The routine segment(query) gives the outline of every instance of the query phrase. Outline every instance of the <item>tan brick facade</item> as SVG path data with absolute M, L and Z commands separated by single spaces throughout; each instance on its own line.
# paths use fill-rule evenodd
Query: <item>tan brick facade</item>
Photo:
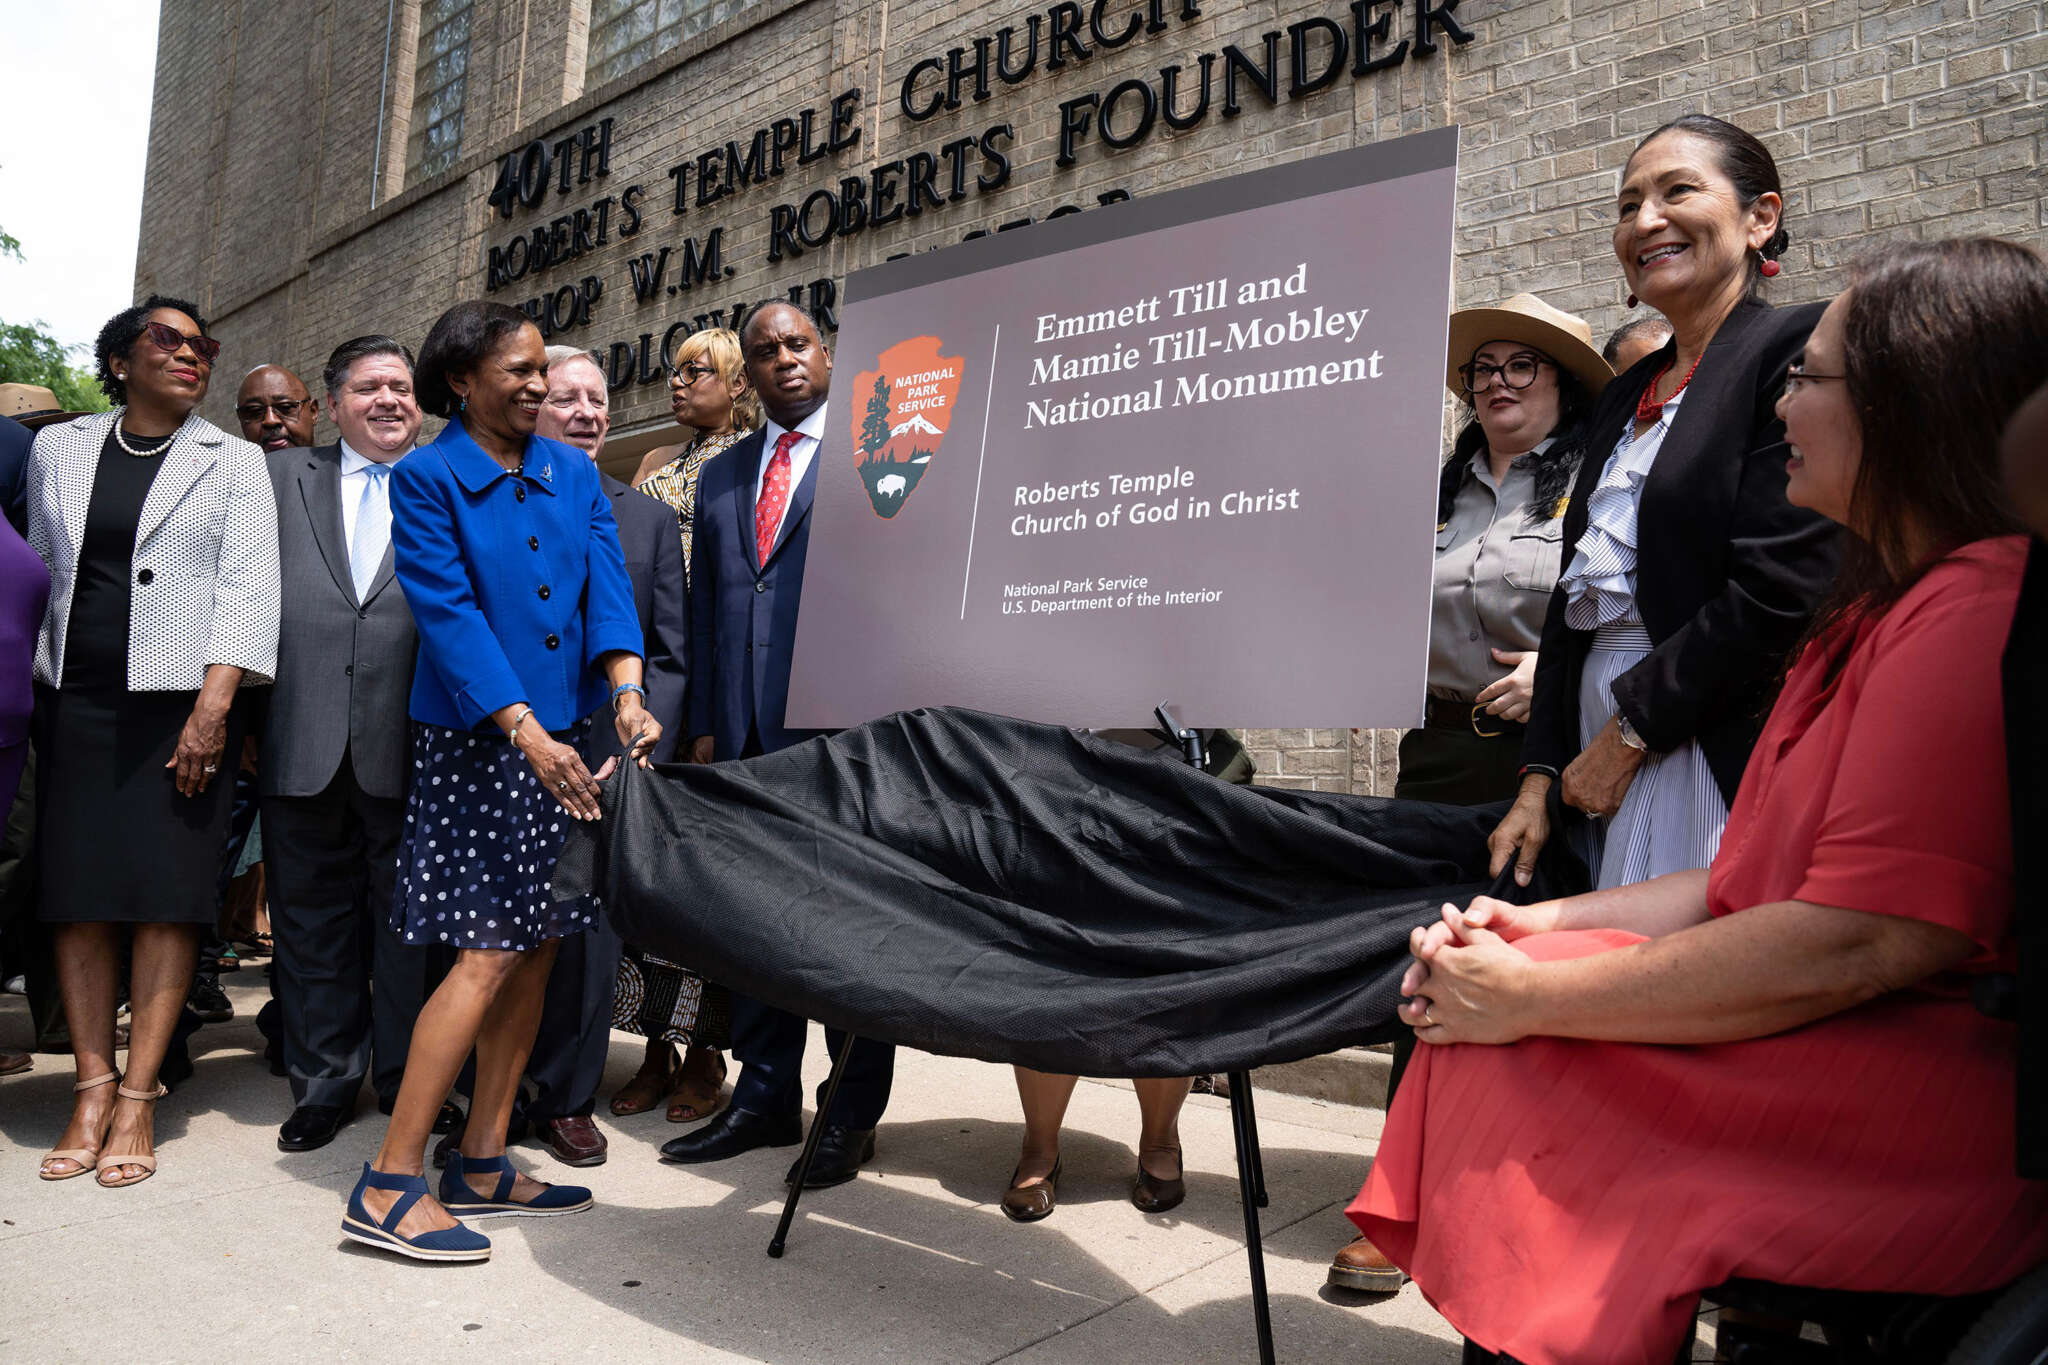
M 1836 291 L 1857 253 L 1884 239 L 1986 233 L 2044 242 L 2043 150 L 2048 148 L 2048 37 L 2039 0 L 1459 0 L 1448 17 L 1473 37 L 1461 45 L 1435 25 L 1433 54 L 1415 51 L 1419 17 L 1445 0 L 1369 0 L 1357 12 L 1387 25 L 1371 56 L 1404 59 L 1290 99 L 1287 28 L 1319 16 L 1353 32 L 1353 5 L 1330 0 L 1156 0 L 1160 30 L 1105 51 L 1079 26 L 1090 56 L 1029 77 L 920 123 L 905 117 L 897 89 L 914 63 L 1063 7 L 908 0 L 762 0 L 602 89 L 583 89 L 590 0 L 475 0 L 461 156 L 452 171 L 416 186 L 403 183 L 418 2 L 165 0 L 136 286 L 195 296 L 227 346 L 208 414 L 225 420 L 237 377 L 255 363 L 282 361 L 310 378 L 335 341 L 376 329 L 416 342 L 442 307 L 484 293 L 488 249 L 633 183 L 644 187 L 642 230 L 495 292 L 513 305 L 592 275 L 604 282 L 592 322 L 552 339 L 604 349 L 693 317 L 1070 204 L 1091 209 L 1106 192 L 1136 195 L 1452 122 L 1463 126 L 1454 290 L 1463 305 L 1529 289 L 1588 317 L 1597 336 L 1624 320 L 1621 279 L 1607 243 L 1616 170 L 1644 131 L 1694 109 L 1731 118 L 1765 138 L 1784 171 L 1793 245 L 1772 296 L 1794 302 Z M 917 152 L 928 152 L 1006 123 L 1009 182 L 991 194 L 972 188 L 986 163 L 974 153 L 964 199 L 770 263 L 770 210 Z M 1161 127 L 1126 151 L 1087 137 L 1070 167 L 1057 165 L 1061 103 L 1181 66 L 1183 110 L 1199 60 L 1232 44 L 1261 57 L 1261 35 L 1278 31 L 1277 103 L 1244 86 L 1238 118 L 1215 111 L 1185 133 Z M 858 144 L 709 207 L 672 215 L 670 167 L 811 107 L 828 119 L 830 99 L 858 86 Z M 1269 780 L 1324 789 L 1390 790 L 1393 733 L 1267 730 L 1249 736 Z M 611 118 L 610 175 L 503 219 L 488 204 L 502 157 L 539 138 L 550 142 Z M 636 306 L 626 261 L 716 228 L 730 277 Z M 666 417 L 665 395 L 651 382 L 615 394 L 615 432 L 655 428 Z M 1101 6 L 1110 33 L 1146 0 Z M 1139 107 L 1133 94 L 1117 112 L 1127 129 Z

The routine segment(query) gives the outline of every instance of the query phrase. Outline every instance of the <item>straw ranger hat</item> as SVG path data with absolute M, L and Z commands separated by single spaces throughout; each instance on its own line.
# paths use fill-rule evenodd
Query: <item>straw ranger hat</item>
M 1458 371 L 1480 347 L 1495 341 L 1520 342 L 1538 350 L 1579 379 L 1595 396 L 1614 378 L 1613 370 L 1593 344 L 1589 325 L 1581 318 L 1552 307 L 1533 294 L 1525 293 L 1513 296 L 1497 306 L 1463 309 L 1450 314 L 1448 336 L 1447 386 L 1454 397 L 1466 397 Z
M 0 414 L 32 429 L 58 422 L 68 421 L 88 414 L 63 410 L 53 391 L 46 387 L 17 383 L 0 383 Z

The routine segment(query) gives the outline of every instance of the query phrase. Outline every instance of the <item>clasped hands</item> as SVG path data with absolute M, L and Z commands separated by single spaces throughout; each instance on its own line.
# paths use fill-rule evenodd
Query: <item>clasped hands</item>
M 1482 895 L 1463 911 L 1448 903 L 1441 908 L 1441 921 L 1413 929 L 1410 942 L 1413 959 L 1400 983 L 1404 1002 L 1396 1008 L 1398 1017 L 1415 1029 L 1417 1040 L 1434 1044 L 1467 1043 L 1502 1044 L 1514 1042 L 1534 1031 L 1527 985 L 1535 964 L 1509 945 L 1516 939 L 1554 927 L 1544 906 L 1520 907 Z

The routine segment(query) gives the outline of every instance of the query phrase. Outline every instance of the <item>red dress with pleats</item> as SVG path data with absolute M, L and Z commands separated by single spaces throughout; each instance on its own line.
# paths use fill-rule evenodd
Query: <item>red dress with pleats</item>
M 1669 1361 L 1690 1328 L 1700 1291 L 1735 1276 L 1825 1288 L 1960 1293 L 2000 1287 L 2048 1258 L 2048 1185 L 2015 1175 L 2015 1027 L 1979 1015 L 1967 998 L 1970 973 L 2013 969 L 2011 836 L 1999 667 L 2026 556 L 2023 538 L 1981 541 L 1942 561 L 1889 610 L 1847 626 L 1795 665 L 1744 776 L 1708 886 L 1714 916 L 1787 899 L 1933 921 L 1969 935 L 1979 952 L 1960 970 L 1773 1037 L 1711 1046 L 1626 1045 L 1533 1037 L 1511 1046 L 1420 1046 L 1389 1114 L 1378 1156 L 1349 1215 L 1467 1338 L 1527 1363 Z M 1514 945 L 1538 961 L 1624 950 L 1644 940 L 1615 930 L 1526 936 Z M 1848 651 L 1832 681 L 1825 662 Z

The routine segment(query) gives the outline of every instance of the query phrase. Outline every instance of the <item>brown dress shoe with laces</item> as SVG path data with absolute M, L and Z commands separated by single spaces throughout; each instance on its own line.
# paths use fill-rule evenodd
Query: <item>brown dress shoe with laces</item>
M 1328 1283 L 1333 1286 L 1373 1293 L 1397 1293 L 1409 1277 L 1362 1234 L 1335 1254 L 1328 1275 Z

